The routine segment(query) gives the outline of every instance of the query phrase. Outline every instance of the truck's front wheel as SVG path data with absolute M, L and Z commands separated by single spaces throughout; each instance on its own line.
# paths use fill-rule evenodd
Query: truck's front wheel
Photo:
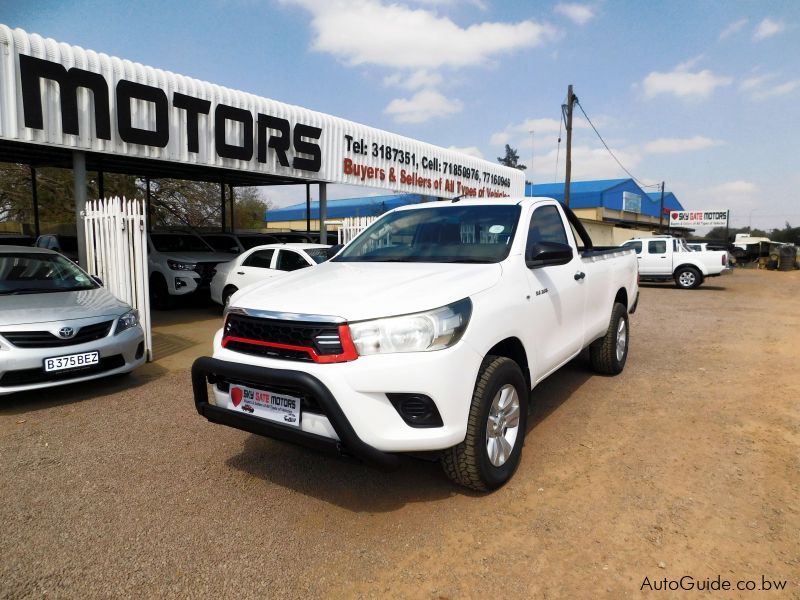
M 445 472 L 456 483 L 475 490 L 486 491 L 495 489 L 506 483 L 513 475 L 519 465 L 525 432 L 529 390 L 519 366 L 513 360 L 503 357 L 487 356 L 482 364 L 473 394 L 465 440 L 456 446 L 443 452 L 441 462 Z

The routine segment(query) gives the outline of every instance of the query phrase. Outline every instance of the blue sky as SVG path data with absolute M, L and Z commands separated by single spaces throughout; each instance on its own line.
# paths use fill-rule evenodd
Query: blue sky
M 540 183 L 563 178 L 564 143 L 555 172 L 560 107 L 570 82 L 589 116 L 623 164 L 642 182 L 665 182 L 688 209 L 731 208 L 733 224 L 770 227 L 800 220 L 800 1 L 667 1 L 524 2 L 481 0 L 217 0 L 186 2 L 93 0 L 23 1 L 0 0 L 0 22 L 54 39 L 353 120 L 446 147 L 453 147 L 494 160 L 509 142 L 529 168 L 528 178 Z M 580 116 L 574 131 L 573 179 L 625 177 Z M 303 199 L 302 189 L 264 192 L 280 206 Z M 330 197 L 350 195 L 354 190 L 338 188 Z

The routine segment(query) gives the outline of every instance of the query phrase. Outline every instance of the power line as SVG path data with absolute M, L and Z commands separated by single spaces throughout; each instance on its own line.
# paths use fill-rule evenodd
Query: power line
M 610 148 L 586 113 L 580 101 L 576 98 L 575 102 L 578 106 L 586 119 L 606 149 L 622 170 L 627 174 L 638 184 L 642 187 L 658 188 L 662 184 L 646 184 L 633 175 L 621 162 Z

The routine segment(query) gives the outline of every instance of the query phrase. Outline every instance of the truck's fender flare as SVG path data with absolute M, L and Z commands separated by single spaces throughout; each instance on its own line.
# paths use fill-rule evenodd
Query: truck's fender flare
M 708 276 L 708 269 L 703 265 L 690 262 L 684 262 L 676 266 L 673 270 L 673 277 L 680 269 L 688 267 L 693 268 L 700 272 L 703 277 Z

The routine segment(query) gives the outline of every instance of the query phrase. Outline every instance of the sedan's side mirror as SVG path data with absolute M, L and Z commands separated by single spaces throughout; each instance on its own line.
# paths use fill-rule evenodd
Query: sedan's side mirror
M 547 266 L 562 265 L 571 261 L 574 255 L 572 247 L 567 244 L 543 241 L 531 245 L 526 252 L 526 264 L 528 268 L 537 268 Z

